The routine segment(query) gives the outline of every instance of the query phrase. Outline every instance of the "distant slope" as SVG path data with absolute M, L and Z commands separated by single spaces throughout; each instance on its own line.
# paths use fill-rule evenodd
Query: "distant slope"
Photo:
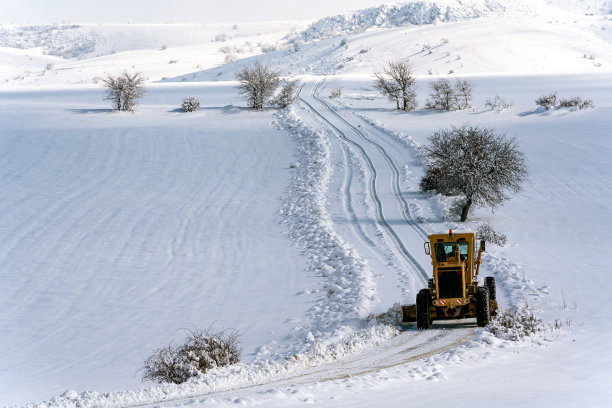
M 298 38 L 298 40 L 307 41 L 327 38 L 343 34 L 358 33 L 377 28 L 390 28 L 414 25 L 432 24 L 437 22 L 460 21 L 489 15 L 506 11 L 506 6 L 498 1 L 489 2 L 475 1 L 462 2 L 442 0 L 433 2 L 416 1 L 396 4 L 386 4 L 339 15 L 323 18 L 310 25 Z
M 489 16 L 497 16 L 510 12 L 518 12 L 526 14 L 538 14 L 542 15 L 562 10 L 574 13 L 593 14 L 607 14 L 612 12 L 612 1 L 608 0 L 549 0 L 536 2 L 523 0 L 437 0 L 435 1 L 415 1 L 384 4 L 377 6 L 323 18 L 313 23 L 295 38 L 294 42 L 304 42 L 323 39 L 341 35 L 353 34 L 375 29 L 404 27 L 414 25 L 435 24 L 441 22 L 454 22 Z
M 214 68 L 176 77 L 168 81 L 206 81 L 233 80 L 236 71 L 258 60 L 273 66 L 284 75 L 327 75 L 346 74 L 367 76 L 382 70 L 384 62 L 397 59 L 408 60 L 413 64 L 415 74 L 422 76 L 451 75 L 457 76 L 491 74 L 524 74 L 599 73 L 612 70 L 612 55 L 609 50 L 612 43 L 612 18 L 601 15 L 585 15 L 569 14 L 557 9 L 542 9 L 537 13 L 527 14 L 508 11 L 506 15 L 477 18 L 473 20 L 375 30 L 309 42 L 293 48 L 241 60 Z

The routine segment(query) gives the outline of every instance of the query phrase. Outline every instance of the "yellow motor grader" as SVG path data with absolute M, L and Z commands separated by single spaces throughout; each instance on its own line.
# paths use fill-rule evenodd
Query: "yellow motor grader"
M 497 314 L 496 290 L 494 277 L 486 277 L 483 285 L 478 285 L 477 279 L 481 262 L 481 255 L 485 248 L 485 241 L 481 240 L 476 256 L 476 234 L 472 231 L 456 233 L 449 229 L 448 234 L 432 234 L 428 236 L 429 241 L 424 244 L 426 254 L 431 256 L 433 268 L 433 278 L 429 279 L 428 288 L 420 290 L 416 297 L 416 304 L 402 306 L 402 323 L 417 322 L 417 329 L 425 329 L 429 328 L 433 320 L 476 318 L 478 327 L 484 327 L 489 323 L 491 315 Z

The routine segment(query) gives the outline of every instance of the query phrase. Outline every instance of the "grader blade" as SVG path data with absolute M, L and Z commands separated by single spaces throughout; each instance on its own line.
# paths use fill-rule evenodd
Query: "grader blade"
M 416 322 L 416 304 L 411 304 L 413 305 L 402 305 L 402 323 L 409 323 Z

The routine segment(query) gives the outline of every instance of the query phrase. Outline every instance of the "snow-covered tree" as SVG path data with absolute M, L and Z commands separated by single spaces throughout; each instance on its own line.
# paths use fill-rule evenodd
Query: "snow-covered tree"
M 102 81 L 107 89 L 105 99 L 110 100 L 114 110 L 125 111 L 133 111 L 138 99 L 145 95 L 146 91 L 144 87 L 145 78 L 139 73 L 130 74 L 126 71 L 119 75 L 114 77 L 110 75 Z
M 263 65 L 257 61 L 253 67 L 245 67 L 236 74 L 236 77 L 240 83 L 238 86 L 239 93 L 245 96 L 249 105 L 252 109 L 261 110 L 266 103 L 272 98 L 280 81 L 279 74 L 275 71 L 267 66 Z
M 185 99 L 184 100 L 182 104 L 182 108 L 184 112 L 194 112 L 200 109 L 200 100 L 196 97 L 190 97 Z
M 395 101 L 397 110 L 410 111 L 416 108 L 417 104 L 414 89 L 415 80 L 412 67 L 408 62 L 402 61 L 389 61 L 383 70 L 385 74 L 375 73 L 375 81 L 374 86 L 380 93 L 391 101 Z
M 514 138 L 509 139 L 504 135 L 497 134 L 490 128 L 481 128 L 465 125 L 459 128 L 454 127 L 436 132 L 428 138 L 429 144 L 426 148 L 428 159 L 425 175 L 421 181 L 421 188 L 426 191 L 435 190 L 444 195 L 462 197 L 461 221 L 466 221 L 471 205 L 496 207 L 509 198 L 509 192 L 519 192 L 521 183 L 527 178 L 528 172 L 526 167 L 524 154 L 518 150 L 518 145 Z

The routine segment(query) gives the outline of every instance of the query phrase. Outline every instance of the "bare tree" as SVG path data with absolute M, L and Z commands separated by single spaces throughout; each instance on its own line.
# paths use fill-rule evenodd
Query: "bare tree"
M 273 96 L 276 89 L 280 81 L 279 74 L 270 68 L 256 61 L 253 67 L 245 67 L 236 74 L 236 77 L 240 83 L 238 87 L 240 94 L 244 95 L 249 105 L 252 109 L 259 110 L 263 109 L 264 104 L 268 102 Z
M 429 109 L 441 111 L 449 111 L 465 109 L 471 107 L 473 86 L 466 80 L 457 79 L 454 88 L 448 80 L 444 78 L 441 78 L 437 80 L 429 83 L 432 91 L 429 98 L 426 103 L 426 109 Z
M 384 75 L 380 73 L 375 73 L 375 82 L 374 86 L 381 94 L 385 96 L 391 101 L 395 101 L 398 110 L 411 111 L 417 107 L 416 96 L 414 89 L 415 80 L 412 67 L 408 62 L 402 61 L 390 61 L 384 69 Z
M 514 138 L 509 139 L 502 135 L 497 134 L 491 129 L 474 127 L 465 125 L 459 128 L 454 127 L 436 132 L 428 138 L 430 144 L 426 149 L 429 160 L 424 177 L 421 182 L 421 188 L 426 191 L 436 189 L 439 193 L 449 196 L 458 195 L 463 197 L 461 216 L 461 222 L 466 221 L 471 204 L 496 208 L 504 201 L 510 198 L 508 191 L 516 192 L 520 190 L 521 183 L 527 178 L 528 172 L 526 167 L 524 154 L 518 150 L 518 145 Z
M 105 99 L 110 100 L 114 110 L 125 111 L 133 111 L 138 99 L 145 95 L 146 91 L 144 87 L 145 78 L 139 73 L 130 74 L 126 71 L 115 77 L 109 75 L 102 81 L 107 89 Z
M 275 104 L 282 108 L 285 108 L 294 102 L 297 98 L 297 92 L 300 81 L 297 79 L 293 79 L 291 80 L 283 80 L 281 83 L 281 90 L 275 98 Z
M 437 80 L 430 82 L 430 87 L 432 91 L 429 98 L 426 103 L 426 109 L 429 109 L 441 111 L 448 111 L 455 110 L 456 104 L 456 100 L 455 93 L 449 81 L 443 77 Z
M 456 105 L 458 110 L 467 109 L 471 107 L 472 96 L 473 86 L 466 80 L 457 79 L 455 85 L 455 89 Z

